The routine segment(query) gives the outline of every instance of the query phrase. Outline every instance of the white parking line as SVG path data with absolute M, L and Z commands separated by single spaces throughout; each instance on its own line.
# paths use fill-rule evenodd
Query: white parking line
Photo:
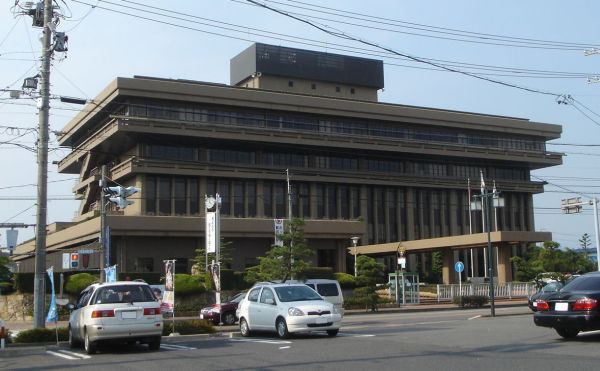
M 281 350 L 282 349 L 288 349 L 292 347 L 288 346 L 283 346 L 278 348 Z
M 476 319 L 482 317 L 481 315 L 479 315 L 472 317 L 468 318 L 468 320 L 471 320 Z
M 374 337 L 377 335 L 371 334 L 360 334 L 342 333 L 338 333 L 337 337 Z
M 271 340 L 251 339 L 229 339 L 230 341 L 241 342 L 252 342 L 257 343 L 276 344 L 292 344 L 292 342 L 291 341 L 279 340 Z
M 162 348 L 170 350 L 194 350 L 198 348 L 185 346 L 180 345 L 170 344 L 161 344 L 161 348 Z
M 46 353 L 52 355 L 66 359 L 73 360 L 79 360 L 92 358 L 89 356 L 84 354 L 63 350 L 53 351 L 47 350 Z

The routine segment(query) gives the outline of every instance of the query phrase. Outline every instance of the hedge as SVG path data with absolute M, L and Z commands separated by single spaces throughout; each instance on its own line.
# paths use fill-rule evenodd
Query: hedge
M 34 293 L 34 281 L 35 273 L 28 272 L 26 273 L 14 273 L 14 290 L 23 293 Z M 98 270 L 75 270 L 71 271 L 59 272 L 54 272 L 54 282 L 55 292 L 58 293 L 60 292 L 60 274 L 62 273 L 64 278 L 64 282 L 67 282 L 70 276 L 77 274 L 84 273 L 94 274 L 98 275 Z M 45 284 L 45 290 L 47 294 L 51 293 L 50 281 L 46 272 L 44 272 Z
M 73 275 L 69 277 L 65 285 L 65 292 L 73 295 L 77 295 L 87 287 L 93 283 L 101 281 L 99 275 L 95 275 L 88 273 L 79 273 Z
M 182 335 L 195 334 L 210 334 L 215 332 L 214 328 L 210 322 L 206 320 L 201 320 L 175 320 L 175 332 L 176 332 Z M 173 332 L 173 322 L 165 318 L 163 326 L 163 336 L 167 336 Z
M 347 273 L 339 272 L 338 272 L 334 274 L 335 279 L 339 282 L 341 288 L 346 289 L 351 289 L 356 287 L 356 281 L 354 276 Z
M 469 307 L 476 308 L 480 308 L 484 305 L 488 303 L 489 298 L 487 296 L 473 295 L 457 297 L 453 297 L 453 303 L 458 305 L 462 308 Z
M 183 296 L 201 293 L 206 291 L 205 286 L 201 282 L 200 276 L 194 275 L 194 276 L 187 274 L 175 274 L 175 291 L 177 295 Z
M 56 342 L 56 331 L 58 331 L 58 341 L 68 341 L 68 328 L 64 327 L 60 327 L 56 330 L 55 328 L 37 328 L 19 331 L 17 335 L 13 340 L 14 343 L 45 343 Z

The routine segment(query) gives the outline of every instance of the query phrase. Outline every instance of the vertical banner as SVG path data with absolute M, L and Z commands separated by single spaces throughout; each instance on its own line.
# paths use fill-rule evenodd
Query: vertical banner
M 216 253 L 216 212 L 207 212 L 206 215 L 206 229 L 205 227 L 206 251 L 208 253 Z
M 214 259 L 211 265 L 211 271 L 215 287 L 215 291 L 219 292 L 221 291 L 220 278 L 220 264 L 215 262 Z
M 275 245 L 278 246 L 283 246 L 283 241 L 280 237 L 284 232 L 284 219 L 274 219 L 274 225 L 275 241 Z
M 46 320 L 46 322 L 52 322 L 56 323 L 58 320 L 58 316 L 56 302 L 54 284 L 53 271 L 53 267 L 51 267 L 47 269 L 47 273 L 49 277 L 51 290 L 51 299 L 49 309 Z
M 163 300 L 161 304 L 161 310 L 165 312 L 174 312 L 174 290 L 175 286 L 174 281 L 174 260 L 165 260 L 165 288 L 163 294 Z
M 116 280 L 116 265 L 115 265 L 108 267 L 104 268 L 106 280 L 106 282 L 115 282 Z
M 9 252 L 10 255 L 12 255 L 14 249 L 17 244 L 18 234 L 18 230 L 12 229 L 8 229 L 10 230 L 6 230 L 6 235 L 7 245 Z

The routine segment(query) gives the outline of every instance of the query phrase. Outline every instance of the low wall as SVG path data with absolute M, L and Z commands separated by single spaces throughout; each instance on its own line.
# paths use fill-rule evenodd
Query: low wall
M 0 318 L 6 321 L 17 321 L 32 320 L 33 306 L 33 295 L 29 294 L 12 294 L 8 295 L 4 295 L 0 296 Z

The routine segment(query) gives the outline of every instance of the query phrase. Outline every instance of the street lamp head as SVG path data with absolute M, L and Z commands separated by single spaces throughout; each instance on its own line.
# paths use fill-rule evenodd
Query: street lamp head
M 352 242 L 353 246 L 356 246 L 358 242 L 360 239 L 360 237 L 356 236 L 351 237 L 350 239 Z

